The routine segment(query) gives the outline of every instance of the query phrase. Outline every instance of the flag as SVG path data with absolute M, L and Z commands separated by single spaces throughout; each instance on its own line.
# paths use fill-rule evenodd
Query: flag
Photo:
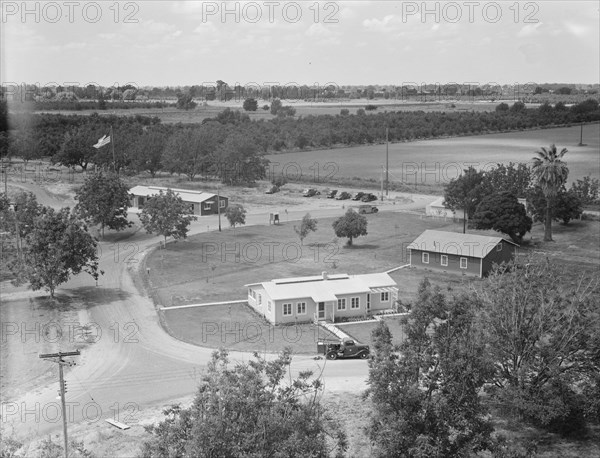
M 104 135 L 103 137 L 99 139 L 97 143 L 92 146 L 97 149 L 107 144 L 109 144 L 111 140 L 110 136 L 108 136 Z

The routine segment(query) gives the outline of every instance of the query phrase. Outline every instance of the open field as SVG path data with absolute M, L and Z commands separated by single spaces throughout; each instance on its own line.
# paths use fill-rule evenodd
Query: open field
M 296 109 L 296 116 L 321 115 L 337 115 L 344 108 L 353 113 L 367 105 L 376 105 L 379 109 L 366 113 L 376 113 L 386 111 L 445 111 L 449 112 L 460 111 L 493 111 L 500 101 L 491 102 L 485 101 L 470 102 L 466 101 L 435 101 L 421 102 L 413 100 L 342 100 L 335 102 L 315 102 L 291 99 L 281 101 L 285 105 L 290 105 Z M 187 111 L 177 109 L 173 107 L 157 108 L 142 108 L 120 109 L 111 110 L 109 105 L 107 110 L 102 111 L 94 110 L 41 110 L 34 113 L 39 113 L 89 115 L 96 112 L 103 115 L 133 116 L 137 114 L 152 117 L 156 116 L 164 123 L 199 123 L 207 118 L 214 117 L 224 109 L 229 108 L 242 111 L 243 100 L 225 102 L 211 101 L 204 105 L 200 102 L 195 109 Z M 261 109 L 265 105 L 270 105 L 269 101 L 259 100 L 257 112 L 245 112 L 253 120 L 274 118 L 270 111 Z
M 587 175 L 600 179 L 600 124 L 584 125 L 583 147 L 577 146 L 580 138 L 580 126 L 491 134 L 476 136 L 397 143 L 389 144 L 389 182 L 402 182 L 416 190 L 424 186 L 440 185 L 459 175 L 463 169 L 471 165 L 480 168 L 489 168 L 500 162 L 529 162 L 539 148 L 554 143 L 559 149 L 565 147 L 569 152 L 564 156 L 570 170 L 568 183 Z M 296 176 L 298 167 L 310 181 L 316 177 L 334 183 L 337 179 L 359 177 L 364 180 L 372 179 L 375 185 L 380 181 L 382 168 L 386 158 L 386 144 L 267 155 L 275 172 L 280 172 L 285 169 L 292 178 Z M 321 171 L 316 175 L 315 167 Z

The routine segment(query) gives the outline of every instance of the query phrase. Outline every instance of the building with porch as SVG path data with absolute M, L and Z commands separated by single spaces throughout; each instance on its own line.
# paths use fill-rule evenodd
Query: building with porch
M 224 213 L 228 205 L 228 198 L 223 196 L 217 196 L 216 194 L 199 191 L 170 188 L 154 186 L 140 186 L 132 187 L 129 192 L 131 196 L 130 203 L 130 207 L 141 209 L 149 198 L 160 193 L 162 190 L 164 194 L 169 189 L 176 193 L 184 202 L 190 204 L 190 214 L 202 216 L 208 215 L 219 214 L 219 209 L 217 206 L 217 200 L 220 206 L 220 212 Z
M 301 277 L 271 280 L 266 282 L 245 285 L 248 289 L 248 304 L 270 322 L 276 324 L 309 322 L 320 320 L 333 322 L 342 317 L 367 316 L 375 312 L 392 309 L 398 297 L 397 283 L 386 273 L 363 274 L 359 275 L 338 274 L 330 275 L 324 272 L 319 276 Z

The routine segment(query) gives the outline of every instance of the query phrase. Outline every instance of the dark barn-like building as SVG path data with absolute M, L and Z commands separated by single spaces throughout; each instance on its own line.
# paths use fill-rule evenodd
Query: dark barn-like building
M 485 277 L 491 270 L 493 265 L 511 261 L 515 256 L 518 245 L 501 237 L 477 235 L 433 230 L 426 230 L 408 246 L 411 267 L 457 273 L 470 276 Z

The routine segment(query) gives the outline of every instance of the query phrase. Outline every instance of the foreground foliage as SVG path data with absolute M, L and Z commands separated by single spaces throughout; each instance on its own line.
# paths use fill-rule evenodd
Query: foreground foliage
M 320 379 L 311 379 L 311 372 L 301 372 L 298 377 L 288 383 L 284 382 L 291 360 L 290 354 L 285 352 L 270 362 L 256 354 L 253 360 L 247 363 L 232 364 L 225 350 L 215 351 L 204 375 L 192 406 L 186 409 L 175 406 L 165 410 L 166 419 L 159 424 L 147 428 L 153 437 L 143 444 L 140 456 L 144 458 L 191 457 L 315 457 L 342 456 L 347 447 L 345 436 L 336 423 L 326 413 L 320 402 L 322 387 Z

